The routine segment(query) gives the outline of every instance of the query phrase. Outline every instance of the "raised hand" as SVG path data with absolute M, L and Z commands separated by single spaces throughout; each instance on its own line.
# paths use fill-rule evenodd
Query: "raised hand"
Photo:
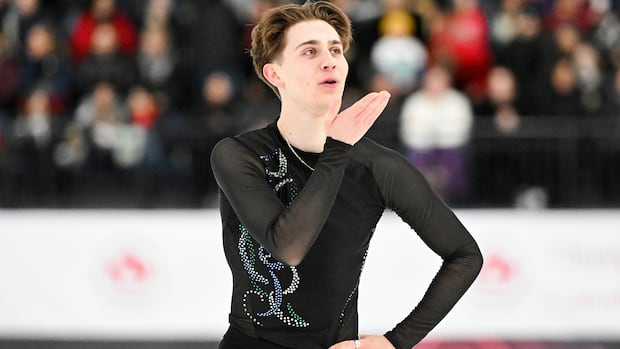
M 325 127 L 326 135 L 334 139 L 348 144 L 353 145 L 363 137 L 384 109 L 389 101 L 390 95 L 386 90 L 379 92 L 371 92 L 343 111 L 339 113 L 340 103 L 339 99 L 331 103 L 325 123 Z

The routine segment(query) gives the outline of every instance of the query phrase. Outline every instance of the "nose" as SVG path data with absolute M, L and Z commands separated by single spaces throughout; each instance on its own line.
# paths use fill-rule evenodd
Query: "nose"
M 329 51 L 327 51 L 323 56 L 323 60 L 321 64 L 321 69 L 324 70 L 332 70 L 336 68 L 336 61 L 335 59 Z

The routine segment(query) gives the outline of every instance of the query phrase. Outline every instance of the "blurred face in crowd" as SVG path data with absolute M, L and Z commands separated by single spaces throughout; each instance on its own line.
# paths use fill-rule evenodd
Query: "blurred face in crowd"
M 112 111 L 114 107 L 116 100 L 116 96 L 115 92 L 113 88 L 110 84 L 106 83 L 99 83 L 93 92 L 93 99 L 96 110 L 100 113 L 106 113 Z
M 25 109 L 27 115 L 35 115 L 48 114 L 50 111 L 50 99 L 47 93 L 43 90 L 36 90 L 29 95 L 26 102 Z
M 92 53 L 100 55 L 111 54 L 117 51 L 119 46 L 117 34 L 113 26 L 109 24 L 99 24 L 96 28 L 92 36 L 91 41 L 91 49 Z
M 507 68 L 501 67 L 495 67 L 489 72 L 488 79 L 488 92 L 489 98 L 497 104 L 508 103 L 512 103 L 514 100 L 516 92 L 516 83 L 513 74 Z
M 306 106 L 310 108 L 326 108 L 336 97 L 341 98 L 344 90 L 345 81 L 348 73 L 348 64 L 344 56 L 342 43 L 338 34 L 334 28 L 326 22 L 321 20 L 307 20 L 295 24 L 287 29 L 285 40 L 285 45 L 279 57 L 272 63 L 266 64 L 263 69 L 263 74 L 275 86 L 279 89 L 283 102 L 288 100 L 294 104 Z
M 38 10 L 39 6 L 39 0 L 15 0 L 15 4 L 17 7 L 18 11 L 22 16 L 26 16 L 30 15 L 34 13 Z
M 153 95 L 151 94 L 145 89 L 141 87 L 133 87 L 129 94 L 128 101 L 130 110 L 134 113 L 139 113 L 147 111 L 152 111 L 156 109 L 156 102 Z
M 34 25 L 28 33 L 26 41 L 27 51 L 28 56 L 35 60 L 40 59 L 50 54 L 54 51 L 55 47 L 55 40 L 52 33 L 48 29 L 41 25 Z
M 149 0 L 147 7 L 147 12 L 152 16 L 159 18 L 164 18 L 168 16 L 170 12 L 171 6 L 171 0 Z
M 553 89 L 557 92 L 562 94 L 572 91 L 575 86 L 576 82 L 576 77 L 573 65 L 569 61 L 565 60 L 561 60 L 556 63 L 553 69 L 551 78 L 551 82 Z
M 567 23 L 563 23 L 557 27 L 554 33 L 556 43 L 558 47 L 563 53 L 568 54 L 573 53 L 576 49 L 580 42 L 580 34 L 578 30 L 574 25 Z
M 451 77 L 448 71 L 444 68 L 440 66 L 432 66 L 426 73 L 424 77 L 423 84 L 425 91 L 432 95 L 439 95 L 448 89 L 451 85 Z
M 512 13 L 514 13 L 518 11 L 522 6 L 524 2 L 524 0 L 503 0 L 502 3 L 502 9 L 507 12 Z
M 458 11 L 467 11 L 478 8 L 479 5 L 478 0 L 453 0 L 453 5 L 455 10 Z
M 112 15 L 114 13 L 116 4 L 114 0 L 93 0 L 91 8 L 91 13 L 95 19 L 102 21 L 109 19 Z
M 203 97 L 206 103 L 210 105 L 219 106 L 227 104 L 232 99 L 233 93 L 233 87 L 231 79 L 226 73 L 220 72 L 216 72 L 209 75 L 205 80 L 203 86 Z
M 520 36 L 527 38 L 531 38 L 535 36 L 539 33 L 541 29 L 541 24 L 540 19 L 537 14 L 522 12 L 517 16 L 517 22 L 516 20 L 517 27 L 517 31 Z
M 556 0 L 554 3 L 554 10 L 557 14 L 562 15 L 568 15 L 576 13 L 579 9 L 579 7 L 581 0 Z

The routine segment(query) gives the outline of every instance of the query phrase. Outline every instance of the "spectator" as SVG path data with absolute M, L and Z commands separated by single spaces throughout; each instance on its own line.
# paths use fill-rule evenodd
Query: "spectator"
M 167 160 L 162 141 L 156 126 L 166 116 L 160 103 L 153 92 L 144 86 L 138 85 L 131 88 L 128 97 L 128 109 L 130 126 L 123 128 L 119 138 L 122 146 L 117 154 L 116 160 L 123 167 L 135 170 L 138 182 L 134 185 L 138 195 L 141 200 L 140 205 L 150 207 L 154 204 L 155 199 L 160 195 L 167 168 Z
M 426 66 L 427 58 L 427 53 L 423 42 L 414 35 L 416 22 L 413 17 L 409 12 L 402 10 L 393 10 L 384 15 L 380 22 L 380 37 L 376 40 L 372 46 L 370 56 L 371 64 L 373 69 L 387 78 L 394 87 L 401 94 L 412 92 L 417 87 L 419 77 Z
M 240 62 L 243 53 L 241 35 L 241 27 L 231 8 L 220 0 L 205 1 L 201 0 L 189 0 L 192 5 L 197 16 L 192 24 L 193 29 L 189 35 L 189 41 L 194 59 L 197 76 L 204 76 L 210 71 L 222 69 L 229 71 L 233 79 L 239 80 L 241 75 L 239 70 Z M 203 81 L 196 81 L 195 87 L 199 88 Z M 234 85 L 238 85 L 240 81 L 236 81 Z
M 110 24 L 98 24 L 93 33 L 92 38 L 91 49 L 87 58 L 81 63 L 77 69 L 77 78 L 79 90 L 82 93 L 92 90 L 95 85 L 102 81 L 108 81 L 119 93 L 124 94 L 128 92 L 129 87 L 133 85 L 136 79 L 135 67 L 132 58 L 124 55 L 119 51 L 119 45 L 117 33 Z
M 213 147 L 218 141 L 225 137 L 237 134 L 240 128 L 240 111 L 236 103 L 236 93 L 232 77 L 225 71 L 214 71 L 207 75 L 204 80 L 202 90 L 202 97 L 198 104 L 193 111 L 190 123 L 191 137 L 193 139 L 192 156 L 194 187 L 194 202 L 198 207 L 215 205 L 217 186 L 213 177 L 209 161 L 204 160 L 209 158 Z
M 369 82 L 367 90 L 372 91 L 378 91 L 385 90 L 391 93 L 390 100 L 379 118 L 375 121 L 373 125 L 366 134 L 370 138 L 382 145 L 400 152 L 404 152 L 402 143 L 399 134 L 401 126 L 400 124 L 401 112 L 404 100 L 409 94 L 402 93 L 403 91 L 395 86 L 390 79 L 378 72 Z
M 567 58 L 561 58 L 554 64 L 548 84 L 547 100 L 544 104 L 545 115 L 549 116 L 564 117 L 571 117 L 569 116 L 582 117 L 585 113 L 581 100 L 581 96 L 578 86 L 577 74 L 573 62 Z
M 546 14 L 543 19 L 543 26 L 548 32 L 552 32 L 556 30 L 558 26 L 565 24 L 570 24 L 583 34 L 589 35 L 597 22 L 601 20 L 601 14 L 597 12 L 589 5 L 589 1 L 583 0 L 555 0 L 551 8 Z
M 385 76 L 389 72 L 389 78 L 400 85 L 404 86 L 410 91 L 402 91 L 409 94 L 416 83 L 417 74 L 426 61 L 424 25 L 421 16 L 414 12 L 409 1 L 403 0 L 381 0 L 382 11 L 376 16 L 367 19 L 359 20 L 353 23 L 354 28 L 355 46 L 349 53 L 350 71 L 347 84 L 351 87 L 364 88 L 377 72 Z M 395 70 L 402 69 L 400 73 Z
M 66 56 L 62 53 L 59 47 L 59 38 L 50 25 L 39 23 L 32 26 L 27 34 L 26 43 L 25 59 L 23 60 L 20 75 L 19 97 L 21 101 L 25 99 L 36 89 L 41 88 L 47 90 L 50 97 L 50 111 L 53 113 L 61 113 L 66 111 L 72 105 L 72 93 L 73 89 L 72 74 L 71 68 Z
M 172 30 L 175 25 L 175 17 L 173 17 L 173 8 L 175 4 L 173 0 L 139 0 L 133 1 L 134 7 L 134 15 L 137 17 L 134 21 L 140 29 L 156 28 Z
M 128 102 L 130 122 L 132 124 L 147 130 L 152 129 L 160 116 L 161 109 L 156 98 L 150 90 L 140 85 L 135 85 L 130 91 L 128 97 Z
M 402 109 L 401 120 L 401 139 L 406 149 L 410 161 L 418 167 L 426 176 L 433 187 L 444 197 L 449 201 L 462 199 L 467 190 L 467 172 L 465 148 L 468 143 L 473 120 L 472 107 L 470 102 L 465 95 L 452 87 L 451 76 L 447 69 L 438 65 L 434 65 L 425 74 L 422 89 L 410 95 L 405 101 Z
M 514 74 L 507 68 L 500 66 L 495 66 L 489 71 L 487 86 L 487 93 L 485 99 L 480 103 L 474 106 L 474 111 L 475 115 L 485 118 L 491 118 L 496 131 L 501 134 L 510 134 L 516 131 L 520 123 L 521 116 L 520 109 L 517 97 L 517 84 Z
M 14 54 L 23 55 L 25 49 L 23 45 L 26 41 L 26 37 L 32 26 L 38 23 L 44 22 L 53 23 L 55 18 L 49 12 L 45 10 L 40 0 L 15 0 L 4 6 L 4 12 L 2 20 L 2 31 L 4 32 L 7 49 Z
M 121 97 L 112 85 L 106 82 L 98 82 L 90 93 L 84 95 L 77 106 L 72 126 L 83 131 L 86 149 L 88 154 L 84 164 L 88 177 L 83 178 L 86 191 L 95 195 L 100 195 L 99 189 L 104 192 L 113 188 L 109 184 L 115 185 L 122 177 L 122 167 L 117 160 L 120 156 L 122 145 L 118 136 L 123 128 L 128 124 L 127 112 Z M 79 162 L 68 165 L 80 166 Z M 74 149 L 79 154 L 83 149 Z M 79 156 L 76 160 L 80 161 Z
M 606 11 L 602 17 L 601 20 L 596 27 L 591 39 L 593 44 L 602 55 L 602 63 L 605 70 L 613 71 L 614 69 L 613 65 L 618 63 L 613 57 L 620 57 L 620 34 L 620 19 L 615 11 Z
M 544 112 L 542 109 L 544 105 L 542 97 L 546 94 L 548 88 L 547 84 L 554 56 L 553 45 L 553 39 L 547 32 L 543 31 L 539 12 L 534 6 L 526 5 L 520 9 L 516 23 L 516 37 L 503 47 L 497 47 L 496 56 L 497 64 L 508 68 L 515 75 L 520 103 L 520 111 L 522 115 L 540 115 Z
M 128 16 L 117 8 L 115 0 L 90 0 L 90 7 L 80 15 L 71 34 L 71 42 L 72 54 L 75 62 L 80 63 L 88 56 L 92 49 L 93 36 L 98 28 L 104 24 L 109 24 L 116 34 L 119 52 L 124 55 L 130 55 L 134 53 L 137 45 L 137 32 L 134 24 Z
M 147 87 L 156 94 L 158 99 L 164 104 L 164 109 L 171 107 L 175 109 L 186 109 L 189 102 L 190 93 L 184 89 L 184 82 L 187 78 L 176 51 L 173 46 L 172 37 L 166 28 L 155 27 L 144 29 L 140 36 L 139 46 L 138 51 L 135 57 L 135 64 L 137 71 L 137 78 L 139 83 Z
M 28 206 L 51 205 L 56 194 L 55 181 L 55 169 L 52 155 L 62 124 L 62 120 L 52 115 L 51 108 L 51 99 L 46 90 L 40 89 L 34 89 L 27 97 L 22 111 L 13 122 L 6 139 L 5 180 L 2 196 L 6 197 L 5 203 L 11 206 L 21 207 Z
M 501 0 L 499 10 L 490 14 L 488 19 L 489 25 L 490 39 L 494 48 L 498 47 L 502 47 L 514 40 L 518 32 L 517 24 L 520 11 L 526 0 Z
M 199 14 L 190 2 L 186 1 L 172 0 L 132 0 L 122 3 L 128 8 L 130 13 L 137 28 L 141 31 L 153 29 L 162 30 L 168 32 L 176 50 L 183 56 L 191 49 L 189 41 L 190 34 L 193 29 L 192 26 Z
M 582 42 L 582 36 L 583 36 L 576 26 L 570 23 L 562 23 L 555 27 L 554 31 L 552 31 L 556 51 L 556 57 L 566 56 L 570 57 L 574 56 L 575 52 L 579 46 Z
M 433 24 L 429 40 L 429 48 L 432 62 L 451 67 L 454 78 L 454 84 L 456 88 L 465 91 L 468 96 L 475 101 L 483 97 L 485 89 L 486 76 L 492 64 L 493 59 L 489 41 L 489 33 L 485 18 L 477 0 L 454 0 L 451 9 L 444 16 L 437 18 Z
M 604 102 L 604 84 L 603 69 L 600 54 L 591 43 L 585 42 L 578 46 L 574 53 L 574 62 L 577 78 L 577 82 L 581 98 L 581 103 L 586 114 L 590 116 L 595 116 L 600 115 Z
M 502 66 L 495 66 L 488 72 L 487 95 L 483 102 L 475 106 L 477 143 L 479 149 L 471 159 L 472 163 L 471 170 L 469 174 L 471 189 L 477 196 L 477 200 L 494 206 L 501 205 L 512 205 L 514 196 L 518 193 L 529 172 L 526 164 L 538 164 L 539 156 L 526 151 L 518 151 L 524 147 L 523 140 L 518 137 L 523 120 L 518 101 L 516 78 L 510 70 Z M 513 151 L 504 151 L 511 148 Z
M 74 122 L 79 129 L 86 130 L 96 128 L 97 123 L 101 122 L 107 124 L 115 124 L 124 122 L 126 118 L 124 106 L 113 85 L 106 82 L 99 82 L 93 89 L 91 93 L 84 95 L 77 106 L 74 117 Z M 110 144 L 111 138 L 102 138 L 103 143 L 97 141 L 96 130 L 87 137 L 94 140 L 97 146 L 104 148 L 109 148 L 106 144 Z M 103 135 L 108 132 L 102 132 Z

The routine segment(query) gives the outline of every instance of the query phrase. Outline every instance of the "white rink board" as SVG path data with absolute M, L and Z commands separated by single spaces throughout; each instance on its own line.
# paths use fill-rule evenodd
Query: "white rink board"
M 0 211 L 0 337 L 58 338 L 219 339 L 226 329 L 231 286 L 231 279 L 223 253 L 218 211 L 212 210 L 114 211 L 21 211 Z M 620 211 L 571 211 L 463 210 L 456 213 L 479 242 L 485 258 L 484 270 L 470 291 L 429 337 L 437 339 L 474 339 L 485 337 L 512 339 L 585 340 L 620 340 Z M 417 303 L 441 262 L 395 214 L 387 212 L 379 224 L 372 243 L 360 287 L 360 328 L 362 333 L 382 333 L 400 321 Z

